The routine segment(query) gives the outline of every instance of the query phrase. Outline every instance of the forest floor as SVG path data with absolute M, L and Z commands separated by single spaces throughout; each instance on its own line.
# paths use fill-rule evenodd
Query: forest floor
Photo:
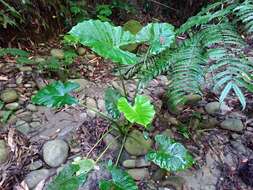
M 219 106 L 215 97 L 211 96 L 197 102 L 193 100 L 192 104 L 186 106 L 180 114 L 170 112 L 163 104 L 163 95 L 169 82 L 165 76 L 161 76 L 152 81 L 144 92 L 145 95 L 150 97 L 156 108 L 157 116 L 150 131 L 150 137 L 161 132 L 184 144 L 194 156 L 196 163 L 193 168 L 186 171 L 169 174 L 144 159 L 144 155 L 147 147 L 145 139 L 142 143 L 133 142 L 128 144 L 128 148 L 123 150 L 119 165 L 125 168 L 128 173 L 133 176 L 141 190 L 229 190 L 248 190 L 253 189 L 241 181 L 239 169 L 246 161 L 252 158 L 253 152 L 253 138 L 252 113 L 245 113 L 231 107 L 235 102 L 228 102 L 228 105 Z M 6 110 L 11 109 L 15 110 L 6 124 L 0 124 L 0 161 L 4 161 L 0 166 L 1 177 L 0 189 L 19 189 L 27 185 L 31 190 L 37 186 L 36 190 L 42 189 L 59 170 L 60 166 L 72 161 L 79 156 L 86 156 L 92 147 L 107 130 L 109 126 L 108 122 L 99 117 L 95 112 L 87 110 L 80 106 L 68 106 L 62 109 L 54 109 L 33 105 L 30 97 L 47 84 L 56 79 L 51 77 L 37 73 L 35 67 L 18 65 L 15 60 L 5 56 L 0 62 L 0 93 L 9 88 L 19 95 L 4 106 Z M 122 86 L 112 74 L 113 64 L 89 52 L 77 58 L 71 67 L 76 74 L 70 77 L 72 81 L 79 83 L 81 87 L 72 94 L 82 102 L 101 111 L 105 111 L 103 98 L 105 89 L 109 86 Z M 92 152 L 91 157 L 95 159 L 108 144 L 114 142 L 108 152 L 104 155 L 103 160 L 116 160 L 120 147 L 120 143 L 116 138 L 117 134 L 111 131 L 103 140 L 96 149 Z M 109 177 L 107 172 L 103 170 L 96 170 L 89 175 L 86 184 L 79 190 L 93 190 L 98 189 L 98 179 Z M 52 43 L 37 48 L 36 56 L 49 56 L 51 48 L 62 48 Z M 60 157 L 56 159 L 46 152 L 43 147 L 46 142 L 49 150 L 58 147 L 62 147 Z M 132 96 L 137 84 L 133 81 L 127 81 L 127 88 Z M 135 129 L 132 133 L 142 133 L 141 129 Z M 5 117 L 3 109 L 0 113 L 0 117 Z

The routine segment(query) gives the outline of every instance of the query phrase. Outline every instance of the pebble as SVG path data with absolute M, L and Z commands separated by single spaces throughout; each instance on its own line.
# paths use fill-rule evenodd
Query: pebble
M 66 160 L 68 156 L 69 147 L 67 143 L 65 141 L 58 139 L 54 140 L 48 141 L 43 145 L 43 158 L 46 163 L 51 167 L 57 167 L 64 163 Z
M 18 98 L 19 97 L 16 91 L 17 90 L 12 89 L 9 89 L 2 91 L 0 97 L 2 101 L 6 103 L 10 103 L 15 102 Z
M 41 123 L 37 121 L 32 122 L 30 124 L 31 128 L 39 128 L 41 125 Z
M 132 155 L 137 156 L 145 155 L 151 147 L 153 143 L 151 139 L 148 139 L 146 140 L 141 132 L 137 130 L 133 130 L 129 135 L 127 138 L 124 146 L 127 152 Z
M 17 130 L 26 135 L 30 132 L 30 128 L 29 124 L 25 121 L 21 120 L 19 120 L 17 121 L 15 126 Z
M 37 111 L 37 107 L 36 106 L 32 104 L 28 104 L 26 107 L 26 109 L 30 111 L 35 112 Z
M 5 141 L 4 140 L 0 140 L 0 164 L 2 164 L 8 160 L 9 155 L 9 151 L 7 146 L 6 145 Z
M 33 189 L 34 188 L 43 180 L 47 179 L 50 175 L 50 170 L 44 169 L 39 169 L 41 170 L 36 170 L 31 172 L 25 177 L 25 181 L 29 188 L 29 189 Z
M 122 165 L 126 168 L 136 168 L 147 167 L 151 165 L 151 164 L 150 162 L 145 160 L 146 159 L 141 158 L 139 159 L 131 159 L 123 161 Z
M 8 110 L 14 111 L 17 110 L 19 107 L 19 103 L 15 102 L 7 104 L 6 103 L 5 108 Z
M 130 169 L 126 170 L 127 173 L 132 177 L 133 177 L 134 180 L 138 181 L 146 179 L 149 179 L 150 177 L 149 172 L 147 168 L 139 168 L 137 169 Z
M 40 169 L 43 165 L 43 162 L 40 160 L 39 160 L 32 162 L 29 166 L 29 170 L 33 171 L 34 170 Z
M 32 67 L 28 66 L 21 66 L 23 67 L 19 67 L 19 70 L 22 72 L 31 72 L 32 71 Z
M 59 59 L 64 59 L 64 51 L 60 49 L 52 49 L 50 52 L 50 54 L 54 57 L 58 58 Z
M 230 110 L 230 109 L 227 105 L 223 103 L 221 104 L 222 103 L 215 101 L 217 102 L 211 102 L 207 104 L 206 103 L 205 109 L 208 114 L 210 114 L 210 115 L 219 113 L 221 110 L 222 112 Z
M 86 54 L 87 50 L 85 48 L 81 47 L 80 46 L 77 50 L 79 56 L 84 56 Z
M 232 118 L 228 118 L 226 119 L 222 122 L 220 126 L 221 126 L 221 128 L 228 130 L 237 132 L 241 132 L 244 128 L 244 126 L 241 120 L 240 119 Z

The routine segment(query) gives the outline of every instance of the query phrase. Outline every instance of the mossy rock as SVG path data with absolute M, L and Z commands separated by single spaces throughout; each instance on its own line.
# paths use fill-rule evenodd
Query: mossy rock
M 141 30 L 143 26 L 140 24 L 141 23 L 135 20 L 130 20 L 123 25 L 123 29 L 124 31 L 128 31 L 134 35 L 135 35 Z M 121 49 L 131 52 L 135 51 L 138 46 L 138 44 L 129 44 L 131 45 L 126 45 L 121 47 Z

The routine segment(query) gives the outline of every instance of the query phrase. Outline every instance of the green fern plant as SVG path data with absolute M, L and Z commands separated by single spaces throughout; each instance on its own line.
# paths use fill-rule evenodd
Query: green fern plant
M 245 0 L 242 4 L 238 5 L 234 10 L 234 11 L 238 18 L 245 26 L 246 31 L 249 33 L 253 32 L 253 1 L 251 0 Z

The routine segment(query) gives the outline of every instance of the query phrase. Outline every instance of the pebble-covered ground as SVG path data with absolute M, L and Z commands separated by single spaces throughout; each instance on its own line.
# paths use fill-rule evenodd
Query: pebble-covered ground
M 239 168 L 248 160 L 252 158 L 253 152 L 253 134 L 252 113 L 245 114 L 233 108 L 231 103 L 220 105 L 215 98 L 209 98 L 197 102 L 194 98 L 192 104 L 188 106 L 179 114 L 169 112 L 162 100 L 168 80 L 165 76 L 161 76 L 151 82 L 144 94 L 150 97 L 156 108 L 156 118 L 150 131 L 150 136 L 160 133 L 168 135 L 183 143 L 193 155 L 196 161 L 194 167 L 184 172 L 168 173 L 145 160 L 144 156 L 154 143 L 151 139 L 147 140 L 143 137 L 141 129 L 132 130 L 126 141 L 120 161 L 120 165 L 134 178 L 141 189 L 146 190 L 226 190 L 253 189 L 242 182 L 239 176 Z M 0 187 L 5 190 L 18 188 L 21 184 L 25 184 L 32 189 L 47 183 L 57 174 L 62 166 L 79 156 L 85 156 L 100 137 L 109 127 L 108 122 L 99 117 L 95 112 L 85 109 L 81 106 L 69 106 L 62 109 L 52 109 L 31 104 L 31 96 L 46 85 L 54 80 L 42 74 L 38 74 L 33 66 L 17 65 L 14 60 L 5 58 L 0 61 L 0 97 L 5 106 L 0 110 L 0 118 L 4 121 L 8 113 L 12 112 L 6 124 L 0 124 Z M 106 63 L 94 54 L 83 53 L 78 57 L 73 67 L 79 72 L 80 77 L 72 76 L 70 80 L 80 84 L 80 88 L 73 93 L 82 103 L 101 111 L 105 111 L 103 98 L 105 89 L 109 86 L 120 87 L 120 82 L 111 76 L 112 63 Z M 116 159 L 121 145 L 116 133 L 112 131 L 104 138 L 102 143 L 92 152 L 93 159 L 111 142 L 108 153 L 104 156 L 103 160 Z M 98 179 L 110 177 L 105 170 L 96 170 L 89 175 L 87 182 L 79 190 L 93 190 L 98 189 Z M 136 87 L 135 81 L 127 81 L 127 88 L 132 96 Z M 138 143 L 134 140 L 133 136 L 138 136 Z M 185 125 L 187 132 L 183 131 Z

